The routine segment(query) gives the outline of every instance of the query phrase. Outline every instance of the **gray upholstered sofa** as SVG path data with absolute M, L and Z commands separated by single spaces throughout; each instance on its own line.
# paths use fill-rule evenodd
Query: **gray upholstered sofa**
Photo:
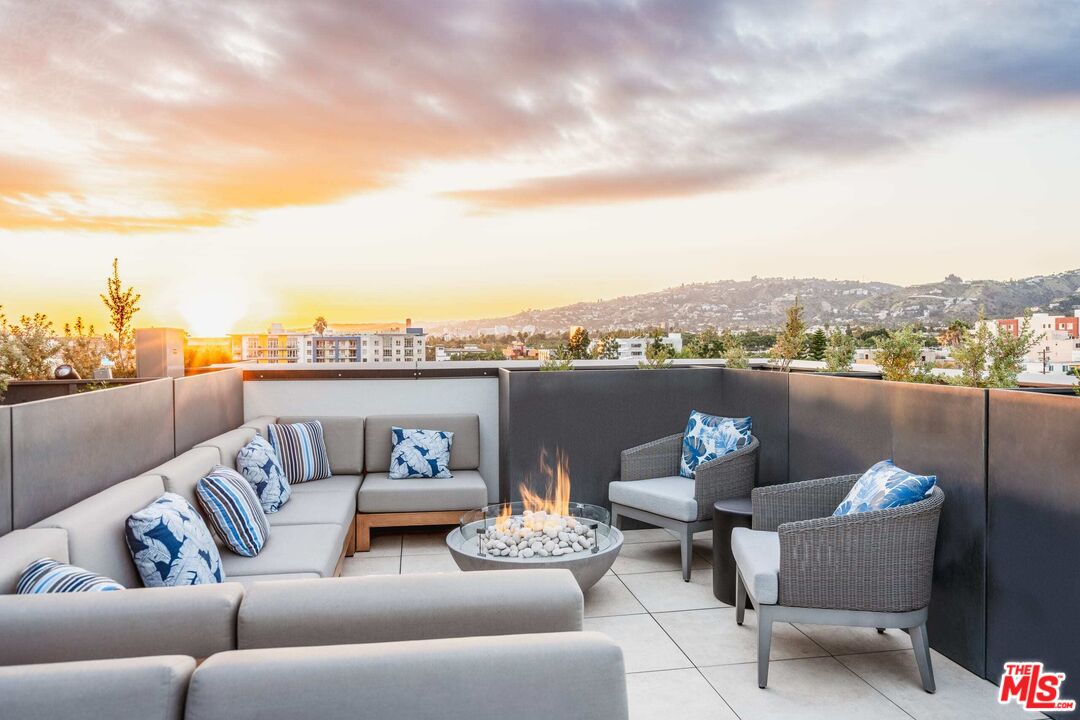
M 197 667 L 191 657 L 166 656 L 0 668 L 0 713 L 14 718 L 32 717 L 38 720 L 137 717 L 141 720 L 220 720 L 249 717 L 263 720 L 383 718 L 440 719 L 456 714 L 484 717 L 505 714 L 509 702 L 515 719 L 538 720 L 554 717 L 624 720 L 628 717 L 623 661 L 620 649 L 602 634 L 572 633 L 391 642 L 365 645 L 232 651 L 216 654 Z M 495 681 L 484 668 L 527 667 L 542 669 L 526 673 L 502 673 Z

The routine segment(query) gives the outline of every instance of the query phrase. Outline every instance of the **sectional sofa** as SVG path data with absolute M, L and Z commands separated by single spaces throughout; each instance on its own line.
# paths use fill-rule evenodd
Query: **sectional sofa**
M 260 417 L 203 443 L 140 476 L 123 481 L 32 526 L 0 536 L 0 717 L 302 717 L 445 717 L 448 709 L 505 711 L 505 703 L 493 704 L 504 691 L 518 698 L 537 697 L 535 714 L 514 712 L 523 718 L 559 714 L 615 719 L 627 716 L 621 652 L 605 638 L 582 632 L 582 593 L 568 571 L 542 570 L 339 578 L 344 556 L 367 545 L 371 526 L 446 518 L 487 503 L 488 487 L 479 473 L 479 428 L 476 416 L 297 417 Z M 279 512 L 268 516 L 272 532 L 262 552 L 248 559 L 221 548 L 224 584 L 143 589 L 123 536 L 126 518 L 169 490 L 194 502 L 195 485 L 217 462 L 234 468 L 236 453 L 271 422 L 311 420 L 322 421 L 333 477 L 291 486 L 293 496 Z M 394 424 L 451 429 L 456 433 L 450 463 L 456 480 L 389 481 L 389 428 Z M 115 592 L 14 595 L 14 586 L 24 567 L 45 556 L 108 576 L 131 589 Z M 493 695 L 489 669 L 544 656 L 560 660 L 540 665 L 537 674 L 507 678 Z M 139 683 L 151 683 L 153 692 L 138 692 Z

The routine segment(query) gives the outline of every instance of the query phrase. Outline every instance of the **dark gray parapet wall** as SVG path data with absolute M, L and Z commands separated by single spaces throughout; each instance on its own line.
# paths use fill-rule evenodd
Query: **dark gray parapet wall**
M 790 376 L 790 480 L 795 481 L 861 472 L 880 460 L 892 458 L 899 466 L 914 472 L 936 474 L 946 496 L 939 529 L 929 627 L 932 647 L 979 675 L 985 674 L 986 572 L 986 390 L 807 375 Z
M 721 414 L 732 417 L 751 416 L 753 423 L 753 432 L 760 442 L 757 485 L 770 485 L 788 482 L 789 428 L 789 373 L 748 370 L 713 370 L 722 374 L 720 402 Z
M 244 422 L 243 387 L 243 375 L 241 369 L 230 369 L 176 379 L 174 384 L 175 444 L 175 454 L 182 454 L 197 444 L 215 436 L 236 428 Z
M 11 408 L 0 405 L 0 536 L 13 530 L 12 487 L 11 416 Z
M 1067 673 L 1063 696 L 1072 700 L 1080 696 L 1080 514 L 1080 398 L 997 390 L 989 392 L 989 475 L 988 658 L 987 677 L 996 681 L 1006 660 L 1041 660 L 1049 671 Z
M 105 390 L 11 406 L 11 440 L 13 527 L 23 528 L 121 481 L 174 457 L 173 401 L 173 379 L 166 378 Z

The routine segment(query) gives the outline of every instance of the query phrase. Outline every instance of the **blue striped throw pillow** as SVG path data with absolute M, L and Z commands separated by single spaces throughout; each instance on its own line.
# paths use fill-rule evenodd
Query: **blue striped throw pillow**
M 215 465 L 207 476 L 201 479 L 196 486 L 196 496 L 211 526 L 221 539 L 233 552 L 246 557 L 253 557 L 261 551 L 269 537 L 270 527 L 259 500 L 249 482 L 237 472 L 221 465 Z
M 318 421 L 291 424 L 269 424 L 268 429 L 269 441 L 282 465 L 289 482 L 294 484 L 331 477 L 331 473 L 322 424 Z
M 122 585 L 111 579 L 78 567 L 59 562 L 51 558 L 42 558 L 30 564 L 23 572 L 16 586 L 16 594 L 29 594 L 116 591 L 125 589 Z

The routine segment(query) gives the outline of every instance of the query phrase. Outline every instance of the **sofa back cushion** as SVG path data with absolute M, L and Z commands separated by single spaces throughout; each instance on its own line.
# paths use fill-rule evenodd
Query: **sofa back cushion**
M 211 447 L 217 449 L 220 454 L 220 464 L 230 469 L 236 470 L 236 458 L 241 449 L 257 435 L 256 429 L 247 427 L 241 427 L 217 436 L 198 444 L 196 447 Z
M 145 475 L 119 483 L 38 523 L 33 527 L 52 527 L 65 529 L 68 537 L 68 557 L 70 563 L 113 579 L 127 588 L 139 588 L 141 581 L 125 542 L 125 524 L 128 516 L 152 502 L 165 491 L 163 480 L 159 475 Z
M 371 472 L 389 472 L 393 444 L 391 428 L 396 427 L 449 431 L 454 433 L 449 462 L 449 470 L 476 470 L 479 466 L 479 417 L 474 414 L 412 414 L 408 415 L 386 415 L 368 416 L 365 420 L 364 438 L 366 471 Z
M 360 416 L 286 416 L 278 418 L 278 423 L 285 424 L 319 421 L 323 427 L 324 438 L 329 458 L 331 472 L 336 475 L 361 475 L 364 467 L 364 418 Z
M 68 563 L 68 548 L 67 533 L 61 528 L 30 528 L 17 530 L 0 537 L 0 595 L 15 593 L 17 582 L 28 565 L 41 558 L 49 557 Z
M 179 495 L 196 506 L 195 486 L 211 469 L 215 465 L 222 463 L 220 450 L 216 447 L 208 446 L 201 446 L 192 449 L 150 470 L 147 474 L 162 476 L 165 491 Z

